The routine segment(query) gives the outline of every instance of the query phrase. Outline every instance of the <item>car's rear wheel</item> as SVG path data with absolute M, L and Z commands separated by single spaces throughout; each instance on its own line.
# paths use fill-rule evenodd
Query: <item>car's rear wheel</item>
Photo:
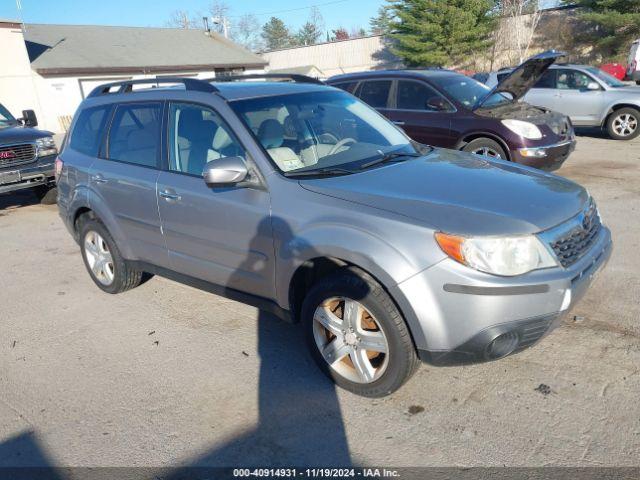
M 143 279 L 143 272 L 133 269 L 120 253 L 114 240 L 106 228 L 99 220 L 88 218 L 82 221 L 80 228 L 80 244 L 83 258 L 86 268 L 95 284 L 105 292 L 113 294 L 120 293 L 139 286 Z
M 617 140 L 630 140 L 636 138 L 640 133 L 640 111 L 632 108 L 622 108 L 612 113 L 607 120 L 607 130 L 610 137 Z
M 465 145 L 462 149 L 463 151 L 492 158 L 507 159 L 509 158 L 500 144 L 494 140 L 485 137 L 475 139 Z
M 337 385 L 356 394 L 369 397 L 380 397 L 388 395 L 400 388 L 412 375 L 418 366 L 419 362 L 407 325 L 389 295 L 373 278 L 357 268 L 344 268 L 320 280 L 307 294 L 302 309 L 302 316 L 310 349 L 315 360 L 323 372 L 329 376 Z
M 41 204 L 48 205 L 54 205 L 57 201 L 57 188 L 47 185 L 41 185 L 34 188 L 34 192 L 38 198 Z

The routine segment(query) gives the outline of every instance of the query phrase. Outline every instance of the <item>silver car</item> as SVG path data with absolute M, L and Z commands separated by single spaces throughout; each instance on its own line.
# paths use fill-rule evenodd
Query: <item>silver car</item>
M 552 66 L 529 92 L 522 98 L 525 102 L 538 106 L 545 107 L 567 115 L 576 127 L 600 127 L 606 130 L 610 137 L 617 140 L 630 140 L 637 137 L 640 133 L 640 87 L 624 83 L 596 67 L 568 64 L 558 64 Z M 504 77 L 509 75 L 512 69 L 504 69 L 488 75 L 487 85 L 493 87 Z
M 585 292 L 611 254 L 611 233 L 602 223 L 594 201 L 583 187 L 557 176 L 503 161 L 417 144 L 381 115 L 346 92 L 295 75 L 292 82 L 207 82 L 190 79 L 163 79 L 182 86 L 136 90 L 137 81 L 99 87 L 80 106 L 57 164 L 60 215 L 80 247 L 89 274 L 99 289 L 114 294 L 136 287 L 153 273 L 250 304 L 304 326 L 311 351 L 320 368 L 340 386 L 358 394 L 372 397 L 388 395 L 406 382 L 422 360 L 439 366 L 494 360 L 530 347 L 553 329 Z

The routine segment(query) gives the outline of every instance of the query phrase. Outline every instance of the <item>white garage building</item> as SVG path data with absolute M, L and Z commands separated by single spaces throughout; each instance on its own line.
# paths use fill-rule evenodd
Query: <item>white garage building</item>
M 74 25 L 21 24 L 15 21 L 0 19 L 0 95 L 0 102 L 18 117 L 23 109 L 35 109 L 41 128 L 58 133 L 65 131 L 78 104 L 99 84 L 122 79 L 152 78 L 175 75 L 205 78 L 232 72 L 263 72 L 267 61 L 216 33 L 197 30 L 158 28 L 90 26 Z

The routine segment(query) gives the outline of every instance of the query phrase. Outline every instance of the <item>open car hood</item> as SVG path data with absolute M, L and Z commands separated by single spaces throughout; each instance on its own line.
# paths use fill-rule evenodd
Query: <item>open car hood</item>
M 514 102 L 524 97 L 529 90 L 534 86 L 553 63 L 559 58 L 565 56 L 565 52 L 560 52 L 551 50 L 537 55 L 530 58 L 516 68 L 493 88 L 475 107 L 476 109 L 482 107 L 487 100 L 497 93 L 503 93 L 510 94 L 513 98 Z

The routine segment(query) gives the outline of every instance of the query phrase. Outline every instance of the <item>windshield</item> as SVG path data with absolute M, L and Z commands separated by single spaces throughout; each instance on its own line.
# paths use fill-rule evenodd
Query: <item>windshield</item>
M 597 68 L 593 67 L 589 67 L 585 69 L 591 74 L 610 87 L 617 88 L 625 87 L 626 85 L 611 75 Z
M 231 103 L 232 107 L 253 132 L 273 161 L 282 172 L 292 174 L 331 169 L 343 174 L 366 167 L 371 161 L 392 154 L 414 155 L 420 153 L 408 137 L 377 112 L 347 93 L 336 91 L 316 92 L 240 100 Z
M 16 120 L 6 108 L 1 104 L 0 105 L 0 128 L 10 125 L 16 124 Z
M 429 79 L 465 107 L 472 109 L 490 93 L 492 89 L 486 85 L 464 75 L 452 74 L 451 75 L 435 76 Z M 511 102 L 511 99 L 502 93 L 494 93 L 483 102 L 483 107 L 493 107 L 502 104 Z

